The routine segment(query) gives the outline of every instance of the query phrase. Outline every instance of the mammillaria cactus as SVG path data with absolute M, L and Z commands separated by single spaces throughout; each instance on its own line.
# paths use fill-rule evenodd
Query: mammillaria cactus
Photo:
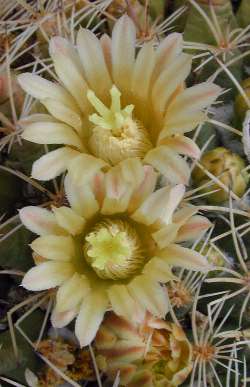
M 0 0 L 0 332 L 0 384 L 36 387 L 96 386 L 101 387 L 209 387 L 245 387 L 250 379 L 249 375 L 250 225 L 249 175 L 250 149 L 249 49 L 250 39 L 248 0 L 8 0 Z

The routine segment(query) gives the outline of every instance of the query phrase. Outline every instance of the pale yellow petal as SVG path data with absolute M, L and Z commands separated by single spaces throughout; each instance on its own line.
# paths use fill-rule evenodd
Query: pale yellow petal
M 59 226 L 66 230 L 69 234 L 73 235 L 77 235 L 81 233 L 84 227 L 85 223 L 85 222 L 84 218 L 79 215 L 74 211 L 70 208 L 65 206 L 62 206 L 58 208 L 57 207 L 53 207 L 53 212 L 55 215 L 56 220 Z
M 48 235 L 37 238 L 31 244 L 32 249 L 38 254 L 48 259 L 56 260 L 61 261 L 69 261 L 74 255 L 75 251 L 73 239 L 69 236 L 61 236 Z
M 134 187 L 139 187 L 139 186 L 143 180 L 144 176 L 144 170 L 143 166 L 141 162 L 138 158 L 131 158 L 124 160 L 119 163 L 119 166 L 121 170 L 121 174 L 123 179 Z
M 168 306 L 167 299 L 164 289 L 161 285 L 153 281 L 149 281 L 146 275 L 142 275 L 135 278 L 128 286 L 130 292 L 137 301 L 140 304 L 147 310 L 155 316 L 160 317 L 165 317 L 168 310 Z
M 146 199 L 155 189 L 156 185 L 157 178 L 157 174 L 151 166 L 147 165 L 146 164 L 143 168 L 144 170 L 144 174 L 143 179 L 141 183 L 137 189 L 135 189 L 131 197 L 128 210 L 130 211 L 128 212 L 134 212 Z
M 69 163 L 73 158 L 79 155 L 79 152 L 72 149 L 68 147 L 62 147 L 44 155 L 34 162 L 32 166 L 32 171 L 31 176 L 36 179 L 45 181 L 50 180 L 56 177 L 62 173 L 66 170 Z
M 76 321 L 75 332 L 78 339 L 81 347 L 89 345 L 95 337 L 98 329 L 103 319 L 104 314 L 108 306 L 108 298 L 106 294 L 103 290 L 98 290 L 90 292 L 83 302 L 78 316 Z
M 111 39 L 107 34 L 103 34 L 100 39 L 100 43 L 102 48 L 105 61 L 106 65 L 110 75 L 111 77 L 112 71 L 112 51 L 111 53 L 112 47 L 112 43 Z
M 166 145 L 177 153 L 197 159 L 200 157 L 201 152 L 199 148 L 195 142 L 191 139 L 182 135 L 175 135 L 177 136 L 166 137 L 158 142 L 159 145 Z M 161 139 L 161 134 L 160 137 Z
M 190 241 L 194 241 L 198 239 L 210 228 L 212 224 L 211 223 L 206 217 L 198 215 L 194 216 L 192 216 L 185 224 L 181 226 L 178 232 L 178 235 L 176 239 L 176 242 Z
M 157 49 L 156 54 L 156 63 L 154 71 L 154 77 L 157 78 L 158 76 L 164 69 L 167 66 L 182 52 L 183 48 L 183 41 L 182 34 L 178 33 L 172 33 L 162 40 Z
M 189 74 L 191 70 L 192 57 L 187 54 L 181 54 L 172 62 L 167 66 L 164 69 L 155 82 L 152 92 L 152 100 L 155 111 L 160 113 L 163 115 L 166 109 L 166 106 L 171 96 L 178 86 L 182 84 Z
M 147 278 L 152 281 L 164 283 L 168 282 L 171 280 L 178 280 L 178 278 L 172 273 L 170 265 L 169 265 L 162 259 L 158 257 L 154 257 L 146 264 L 143 270 L 143 274 L 144 274 L 146 279 Z
M 51 322 L 53 327 L 56 328 L 61 328 L 69 324 L 77 315 L 79 310 L 77 308 L 63 312 L 58 312 L 56 308 L 57 307 L 55 307 L 52 312 L 51 317 Z
M 152 236 L 160 249 L 164 248 L 170 244 L 175 242 L 179 228 L 179 226 L 173 223 L 172 224 L 168 224 L 152 234 Z
M 28 125 L 35 122 L 58 122 L 58 120 L 49 114 L 41 113 L 37 113 L 33 114 L 28 115 L 30 116 L 22 117 L 19 121 L 19 123 L 22 128 L 24 128 Z
M 198 271 L 207 271 L 212 267 L 208 263 L 205 257 L 199 253 L 193 250 L 179 246 L 175 244 L 171 244 L 167 248 L 160 251 L 156 255 L 163 259 L 170 265 L 180 267 L 191 270 Z
M 135 52 L 136 30 L 135 26 L 132 20 L 126 15 L 124 15 L 117 21 L 113 29 L 112 36 L 112 66 L 113 78 L 114 82 L 120 91 L 126 94 L 130 94 L 131 81 L 135 58 Z
M 153 42 L 145 43 L 139 52 L 136 59 L 134 68 L 133 72 L 132 83 L 132 90 L 133 94 L 140 103 L 144 103 L 147 102 L 147 98 L 149 97 L 150 89 L 152 74 L 154 68 L 155 62 L 155 53 L 153 45 Z
M 105 175 L 105 193 L 103 202 L 101 212 L 106 215 L 110 215 L 126 211 L 128 207 L 129 203 L 133 190 L 133 184 L 124 178 L 123 179 L 121 168 L 117 166 L 110 169 Z
M 155 223 L 156 221 L 160 221 L 166 224 L 171 223 L 172 216 L 181 199 L 182 199 L 185 191 L 184 185 L 178 185 L 173 187 L 165 187 L 158 190 L 152 193 L 142 204 L 135 212 L 131 217 L 136 221 L 148 225 Z
M 22 286 L 27 290 L 38 291 L 44 290 L 56 287 L 62 284 L 66 280 L 71 277 L 74 271 L 73 267 L 70 263 L 66 262 L 62 262 L 48 261 L 50 262 L 45 262 L 38 265 L 29 270 L 25 275 L 22 282 Z
M 77 36 L 77 45 L 80 58 L 84 69 L 84 73 L 90 88 L 94 91 L 99 98 L 107 98 L 109 94 L 109 91 L 112 86 L 112 82 L 107 68 L 101 45 L 99 39 L 90 30 L 84 29 L 80 29 Z
M 20 219 L 24 226 L 34 233 L 35 233 L 41 236 L 48 235 L 64 235 L 64 230 L 59 226 L 53 213 L 46 209 L 34 206 L 29 206 L 22 208 L 19 212 Z
M 77 103 L 78 108 L 83 112 L 88 113 L 90 109 L 90 105 L 87 98 L 87 94 L 88 86 L 84 78 L 83 74 L 83 70 L 81 67 L 80 60 L 74 47 L 65 39 L 61 37 L 53 37 L 50 42 L 50 54 L 53 60 L 56 72 L 59 77 L 67 89 L 72 95 L 75 99 Z
M 107 165 L 104 161 L 91 155 L 87 154 L 82 154 L 72 160 L 69 165 L 68 170 L 71 178 L 74 183 L 80 185 L 80 184 L 84 184 L 90 181 L 101 169 Z
M 42 100 L 46 98 L 52 98 L 57 100 L 61 102 L 70 108 L 75 110 L 75 103 L 73 97 L 61 86 L 57 84 L 47 80 L 37 75 L 29 73 L 23 73 L 18 76 L 18 80 L 22 88 L 29 94 L 35 98 Z
M 160 133 L 159 138 L 159 143 L 162 139 L 164 141 L 165 138 L 174 134 L 180 134 L 188 132 L 194 129 L 200 124 L 206 121 L 207 117 L 205 113 L 201 111 L 195 112 L 189 112 L 184 110 L 180 110 L 177 115 L 177 113 L 172 114 L 171 111 L 167 111 L 164 121 L 164 125 L 163 129 Z
M 207 107 L 212 103 L 213 103 L 218 96 L 221 92 L 221 88 L 213 83 L 204 82 L 186 89 L 176 97 L 176 98 L 168 108 L 167 115 L 171 115 L 180 114 L 180 112 L 183 116 L 186 112 L 190 113 L 192 112 L 196 112 Z
M 84 151 L 84 146 L 80 138 L 72 128 L 65 124 L 58 122 L 36 122 L 28 125 L 22 134 L 22 138 L 29 141 L 40 144 L 62 144 L 74 146 L 80 150 Z
M 186 161 L 173 150 L 169 147 L 165 146 L 158 146 L 148 152 L 144 160 L 147 163 L 151 165 L 158 171 L 166 177 L 168 181 L 172 184 L 187 184 L 189 180 L 190 174 L 190 169 Z
M 130 294 L 126 286 L 127 285 L 112 285 L 108 290 L 108 295 L 111 303 L 112 309 L 116 315 L 122 316 L 129 320 L 131 320 L 134 322 L 139 322 L 143 321 L 145 314 L 145 309 L 140 306 L 134 299 Z
M 81 137 L 83 133 L 81 116 L 63 104 L 59 101 L 51 98 L 47 98 L 42 101 L 42 102 L 51 115 L 60 121 L 61 121 L 74 128 Z
M 80 304 L 90 291 L 90 287 L 89 282 L 85 276 L 75 273 L 74 275 L 62 284 L 59 288 L 57 292 L 56 301 L 56 309 L 57 313 L 62 313 L 70 310 L 74 310 Z
M 68 174 L 65 178 L 64 184 L 66 196 L 73 210 L 79 215 L 86 219 L 91 218 L 99 209 L 99 205 L 97 201 L 90 185 L 86 184 L 79 185 L 74 183 Z
M 194 215 L 198 212 L 198 207 L 194 206 L 185 206 L 180 209 L 176 211 L 173 215 L 173 223 L 177 223 L 180 226 L 186 223 L 189 218 Z

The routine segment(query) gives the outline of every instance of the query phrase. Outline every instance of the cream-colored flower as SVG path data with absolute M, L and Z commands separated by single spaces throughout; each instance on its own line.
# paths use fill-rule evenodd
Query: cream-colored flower
M 136 50 L 136 30 L 132 20 L 127 16 L 123 16 L 115 24 L 111 39 L 105 34 L 99 40 L 90 30 L 82 29 L 78 32 L 76 48 L 61 36 L 52 38 L 50 44 L 50 54 L 60 83 L 54 83 L 34 74 L 24 73 L 19 76 L 19 82 L 26 92 L 39 100 L 46 107 L 48 114 L 36 114 L 23 121 L 24 129 L 23 138 L 39 144 L 63 144 L 64 146 L 48 153 L 34 163 L 32 173 L 33 177 L 40 180 L 49 180 L 69 169 L 75 178 L 85 180 L 92 174 L 104 167 L 114 166 L 121 161 L 133 157 L 139 157 L 146 164 L 150 164 L 172 183 L 188 183 L 190 168 L 181 155 L 199 158 L 200 151 L 196 144 L 183 134 L 192 130 L 206 119 L 203 109 L 212 103 L 220 92 L 220 87 L 207 82 L 184 89 L 184 83 L 191 70 L 191 56 L 182 52 L 183 48 L 182 35 L 177 33 L 170 34 L 156 47 L 154 41 L 143 44 L 140 49 Z
M 120 385 L 128 387 L 170 387 L 179 386 L 186 380 L 192 369 L 192 348 L 184 332 L 180 326 L 173 323 L 169 323 L 163 320 L 155 318 L 147 314 L 145 320 L 140 324 L 135 324 L 118 316 L 113 313 L 108 313 L 100 328 L 96 337 L 95 344 L 97 359 L 100 367 L 113 381 L 118 372 L 120 372 Z
M 138 159 L 128 159 L 113 167 L 106 174 L 98 173 L 87 186 L 73 185 L 69 174 L 65 180 L 65 191 L 71 207 L 54 208 L 50 211 L 39 207 L 27 207 L 20 210 L 20 218 L 25 226 L 40 236 L 32 242 L 31 246 L 37 266 L 29 270 L 23 280 L 23 286 L 29 290 L 38 291 L 58 287 L 55 306 L 52 316 L 52 322 L 55 327 L 61 327 L 67 324 L 76 316 L 76 334 L 82 346 L 89 344 L 93 339 L 107 309 L 112 308 L 115 313 L 136 321 L 143 317 L 146 310 L 156 316 L 164 317 L 168 310 L 166 294 L 161 284 L 175 278 L 171 271 L 172 266 L 184 267 L 193 270 L 208 270 L 209 266 L 206 260 L 201 254 L 186 247 L 178 246 L 179 242 L 192 240 L 198 237 L 210 226 L 210 222 L 204 217 L 196 214 L 196 207 L 183 207 L 176 210 L 183 197 L 185 189 L 183 185 L 169 186 L 156 190 L 156 174 L 151 166 L 143 166 Z

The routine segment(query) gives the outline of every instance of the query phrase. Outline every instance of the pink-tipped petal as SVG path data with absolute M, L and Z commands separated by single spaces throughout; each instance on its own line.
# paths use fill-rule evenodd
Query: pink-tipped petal
M 32 168 L 32 174 L 31 172 L 32 177 L 38 180 L 47 181 L 52 179 L 56 177 L 62 173 L 66 170 L 68 165 L 73 158 L 78 156 L 80 153 L 68 147 L 64 147 L 57 149 L 46 154 L 41 157 L 33 163 Z
M 25 275 L 22 282 L 22 286 L 27 290 L 38 291 L 44 290 L 52 288 L 59 286 L 66 280 L 71 277 L 74 272 L 74 269 L 71 263 L 66 262 L 62 262 L 48 261 L 50 262 L 45 262 L 38 265 L 29 270 Z
M 48 235 L 62 235 L 66 232 L 57 224 L 56 219 L 53 213 L 46 209 L 34 206 L 29 206 L 22 208 L 19 212 L 20 219 L 24 226 L 34 233 L 41 236 Z
M 191 158 L 198 159 L 200 156 L 201 152 L 199 148 L 195 142 L 191 139 L 185 136 L 181 135 L 176 135 L 178 136 L 173 136 L 164 138 L 164 139 L 159 142 L 159 145 L 165 145 L 180 154 L 191 157 Z
M 198 239 L 200 237 L 210 228 L 212 224 L 211 223 L 206 217 L 198 215 L 191 217 L 185 224 L 181 226 L 178 232 L 178 235 L 176 239 L 177 242 L 190 241 L 194 241 Z

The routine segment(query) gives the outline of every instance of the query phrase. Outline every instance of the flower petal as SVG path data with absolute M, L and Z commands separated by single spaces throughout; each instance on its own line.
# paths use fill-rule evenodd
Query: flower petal
M 155 62 L 155 53 L 154 49 L 153 42 L 148 42 L 143 45 L 137 56 L 133 72 L 132 83 L 131 89 L 136 102 L 136 111 L 138 115 L 138 108 L 139 110 L 139 117 L 143 119 L 143 118 L 147 117 L 148 112 L 145 108 L 145 104 L 147 104 L 149 100 L 149 96 L 151 89 L 151 83 L 152 73 L 154 68 Z M 145 67 L 145 62 L 147 64 Z
M 62 284 L 66 280 L 72 276 L 74 272 L 74 268 L 70 263 L 66 262 L 62 262 L 48 261 L 50 262 L 45 262 L 38 265 L 29 270 L 25 275 L 22 282 L 22 286 L 27 290 L 38 291 L 44 290 L 56 287 Z
M 158 146 L 148 152 L 144 160 L 147 163 L 151 165 L 168 179 L 171 184 L 180 184 L 178 183 L 187 184 L 190 176 L 190 169 L 187 164 L 185 160 L 181 157 L 173 150 L 169 147 L 165 146 Z
M 190 249 L 179 246 L 175 244 L 171 244 L 167 248 L 162 250 L 157 253 L 157 257 L 158 256 L 166 261 L 170 265 L 176 266 L 196 271 L 207 271 L 212 267 L 208 263 L 205 257 L 199 253 Z
M 200 124 L 206 121 L 207 117 L 205 113 L 201 111 L 195 112 L 189 112 L 181 111 L 177 114 L 173 114 L 167 111 L 164 121 L 164 125 L 163 129 L 160 133 L 158 142 L 161 143 L 161 141 L 165 142 L 165 138 L 174 134 L 180 134 L 188 132 L 194 129 Z
M 178 86 L 182 84 L 187 77 L 190 72 L 191 68 L 192 57 L 187 54 L 180 54 L 177 58 L 166 67 L 164 69 L 160 74 L 155 83 L 153 87 L 152 94 L 152 100 L 155 111 L 164 114 L 169 99 Z
M 81 137 L 82 133 L 82 121 L 80 115 L 63 104 L 59 101 L 51 98 L 47 98 L 42 101 L 42 102 L 51 115 L 60 121 L 61 121 L 74 128 Z
M 88 281 L 86 277 L 77 273 L 74 274 L 74 275 L 62 284 L 59 288 L 57 292 L 56 301 L 56 309 L 57 313 L 62 313 L 67 311 L 74 310 L 83 300 L 90 290 L 90 286 Z
M 120 212 L 125 212 L 127 209 L 132 195 L 135 188 L 138 188 L 142 182 L 144 177 L 144 169 L 142 163 L 138 159 L 134 158 L 130 158 L 125 160 L 121 162 L 116 166 L 112 168 L 106 173 L 105 178 L 105 186 L 106 192 L 103 203 L 102 209 L 102 213 L 111 215 L 112 214 Z
M 176 211 L 173 215 L 173 223 L 177 223 L 180 226 L 186 223 L 189 218 L 194 215 L 198 212 L 198 208 L 195 206 L 185 206 L 180 209 Z
M 131 197 L 129 205 L 129 212 L 132 212 L 142 204 L 150 194 L 152 194 L 155 188 L 157 179 L 157 174 L 151 166 L 147 165 L 143 166 L 144 172 L 144 176 L 142 181 L 138 188 L 134 191 Z
M 70 208 L 65 206 L 62 206 L 58 208 L 54 207 L 53 210 L 57 223 L 70 234 L 73 235 L 77 235 L 81 233 L 84 227 L 85 223 L 85 222 L 84 218 L 80 216 Z
M 116 85 L 124 94 L 130 94 L 131 80 L 134 64 L 135 54 L 136 29 L 132 20 L 126 15 L 124 15 L 117 21 L 113 29 L 112 36 L 112 62 L 113 80 Z
M 31 244 L 32 249 L 39 255 L 48 259 L 56 260 L 61 261 L 69 261 L 73 257 L 75 252 L 74 243 L 72 237 L 68 236 L 61 236 L 47 235 L 38 238 L 34 240 Z
M 156 257 L 154 257 L 146 264 L 143 270 L 143 274 L 149 279 L 152 281 L 158 282 L 165 283 L 171 280 L 179 280 L 174 275 L 171 270 L 171 268 L 163 259 Z
M 58 122 L 38 122 L 30 124 L 26 127 L 22 134 L 22 138 L 29 141 L 40 144 L 62 144 L 71 145 L 76 147 L 81 150 L 85 150 L 83 144 L 79 137 L 72 128 L 65 124 Z
M 167 146 L 176 152 L 190 157 L 196 159 L 200 157 L 201 152 L 199 148 L 193 140 L 185 136 L 181 135 L 177 135 L 175 136 L 167 137 L 160 141 L 159 140 L 159 145 L 165 145 Z
M 90 106 L 87 98 L 87 94 L 88 86 L 84 78 L 83 74 L 83 70 L 81 66 L 80 60 L 74 47 L 65 39 L 61 37 L 57 36 L 50 40 L 50 54 L 53 60 L 56 72 L 59 77 L 67 89 L 73 96 L 77 102 L 76 108 L 77 107 L 86 114 L 89 112 Z
M 74 100 L 68 92 L 61 86 L 57 84 L 47 80 L 37 75 L 29 73 L 23 73 L 18 76 L 18 81 L 23 89 L 29 94 L 35 98 L 42 100 L 46 98 L 52 98 L 57 100 L 61 102 L 70 108 L 75 109 L 75 104 Z
M 64 181 L 65 192 L 70 205 L 75 212 L 86 219 L 91 218 L 99 209 L 99 205 L 97 201 L 89 184 L 82 185 L 78 185 L 73 183 L 71 177 L 67 175 Z
M 137 301 L 140 304 L 147 310 L 154 315 L 158 317 L 165 317 L 168 310 L 168 304 L 166 295 L 164 290 L 162 286 L 155 282 L 149 281 L 145 274 L 135 278 L 128 286 L 129 290 L 132 295 Z
M 206 217 L 198 215 L 194 216 L 192 216 L 185 224 L 181 226 L 178 232 L 178 235 L 175 242 L 192 241 L 196 240 L 204 234 L 207 229 L 211 227 L 211 223 Z
M 91 155 L 87 154 L 80 154 L 79 156 L 73 159 L 70 163 L 68 168 L 69 174 L 74 184 L 80 185 L 85 183 L 91 180 L 94 176 L 96 174 L 105 166 L 107 165 L 104 161 Z
M 176 239 L 179 228 L 179 226 L 175 224 L 171 223 L 173 224 L 168 224 L 152 234 L 152 236 L 157 244 L 161 249 L 164 248 L 175 241 Z
M 174 187 L 165 187 L 158 190 L 152 193 L 142 204 L 135 212 L 131 217 L 136 221 L 148 225 L 150 225 L 157 221 L 161 221 L 167 225 L 171 221 L 173 213 L 178 205 L 183 196 L 186 188 L 182 185 L 178 185 Z
M 67 169 L 67 166 L 72 159 L 80 154 L 79 152 L 72 149 L 68 147 L 62 147 L 44 155 L 34 162 L 32 166 L 32 174 L 31 172 L 32 177 L 38 180 L 48 181 L 56 177 L 62 173 Z
M 154 77 L 157 78 L 159 74 L 163 71 L 163 69 L 167 66 L 182 52 L 183 48 L 183 41 L 182 34 L 178 33 L 172 33 L 162 40 L 157 49 L 156 54 L 156 63 L 154 71 Z
M 78 339 L 80 343 L 81 347 L 83 347 L 90 344 L 95 337 L 98 329 L 103 319 L 104 314 L 108 306 L 108 299 L 106 293 L 102 290 L 98 290 L 100 291 L 90 292 L 83 302 L 78 316 L 76 321 L 75 332 Z
M 221 92 L 221 88 L 215 84 L 207 82 L 204 82 L 186 89 L 180 94 L 177 97 L 169 107 L 168 114 L 171 112 L 171 114 L 177 114 L 182 111 L 187 112 L 193 112 L 198 111 L 208 106 L 215 101 L 215 100 Z
M 20 219 L 24 226 L 34 233 L 42 236 L 47 235 L 61 235 L 65 234 L 64 230 L 58 225 L 55 217 L 53 213 L 46 209 L 35 206 L 29 206 L 22 208 L 19 212 Z
M 108 98 L 109 91 L 112 86 L 112 82 L 107 68 L 102 49 L 99 39 L 95 35 L 94 33 L 89 30 L 85 29 L 80 29 L 77 36 L 77 45 L 79 54 L 84 70 L 85 76 L 90 88 L 93 89 L 96 94 L 99 98 Z
M 111 39 L 107 34 L 103 34 L 100 39 L 100 43 L 102 48 L 105 61 L 106 65 L 110 75 L 112 74 L 112 52 L 111 54 L 112 47 L 112 43 Z
M 112 306 L 112 310 L 114 311 L 116 315 L 120 316 L 124 316 L 125 318 L 134 322 L 139 322 L 143 321 L 145 314 L 145 309 L 140 306 L 131 296 L 126 286 L 124 285 L 114 285 L 109 288 L 108 293 L 109 298 Z
M 51 316 L 51 322 L 53 327 L 56 328 L 61 328 L 67 325 L 77 316 L 78 312 L 78 308 L 77 308 L 63 312 L 58 312 L 56 308 L 54 308 L 52 313 Z
M 127 210 L 133 189 L 132 184 L 125 180 L 122 176 L 121 168 L 119 166 L 115 166 L 108 171 L 105 176 L 105 194 L 101 210 L 102 214 L 109 215 L 115 214 L 120 212 L 124 212 Z

